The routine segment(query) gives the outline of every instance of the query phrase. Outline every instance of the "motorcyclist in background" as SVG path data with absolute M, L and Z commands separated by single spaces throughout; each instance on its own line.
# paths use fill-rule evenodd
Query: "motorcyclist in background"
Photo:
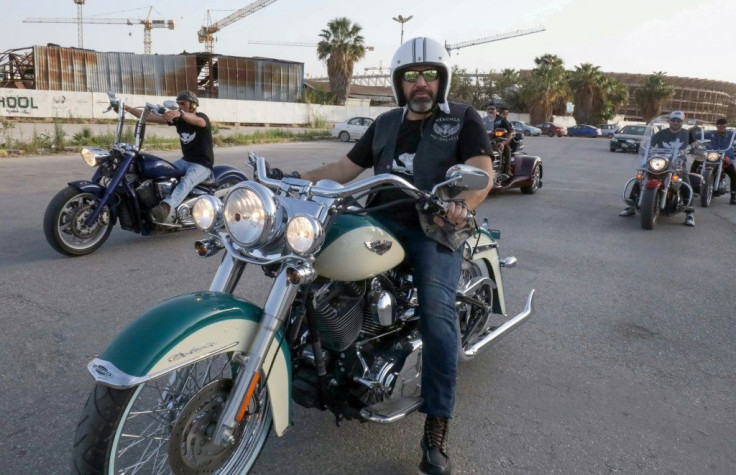
M 512 175 L 510 164 L 511 154 L 510 142 L 515 132 L 513 128 L 506 118 L 498 113 L 498 107 L 493 103 L 486 105 L 486 111 L 488 116 L 483 119 L 483 123 L 488 133 L 493 134 L 494 130 L 498 128 L 506 129 L 508 133 L 505 140 L 493 143 L 499 148 L 501 158 L 501 182 L 508 180 Z
M 392 88 L 399 107 L 380 115 L 348 154 L 338 161 L 305 173 L 300 177 L 315 182 L 324 178 L 346 184 L 368 168 L 373 168 L 375 174 L 390 173 L 405 179 L 422 190 L 429 190 L 444 179 L 447 169 L 454 164 L 465 163 L 482 169 L 492 176 L 491 145 L 479 115 L 471 106 L 447 102 L 451 79 L 449 55 L 442 44 L 432 39 L 420 37 L 407 41 L 396 52 L 391 63 Z M 453 416 L 458 358 L 458 325 L 455 307 L 455 295 L 462 265 L 462 246 L 454 250 L 440 244 L 424 232 L 427 222 L 422 222 L 414 203 L 407 203 L 406 195 L 397 189 L 378 193 L 369 206 L 385 205 L 398 200 L 405 203 L 385 208 L 372 215 L 388 228 L 404 246 L 414 270 L 414 283 L 418 290 L 420 323 L 423 347 L 421 392 L 425 403 L 419 410 L 427 415 L 421 442 L 422 458 L 419 469 L 422 474 L 451 474 L 451 465 L 447 449 L 449 421 Z M 450 201 L 445 219 L 434 216 L 434 225 L 453 234 L 467 226 L 468 214 L 483 202 L 493 184 L 491 179 L 484 190 L 461 192 Z M 284 173 L 274 168 L 271 172 L 277 177 Z
M 680 148 L 693 144 L 697 141 L 692 131 L 682 128 L 684 117 L 684 112 L 677 110 L 670 113 L 668 122 L 669 127 L 661 130 L 652 136 L 649 146 L 653 148 L 674 148 L 678 143 Z M 694 215 L 694 208 L 690 206 L 685 210 L 686 218 L 684 224 L 688 226 L 695 226 Z M 638 200 L 640 191 L 640 186 L 637 181 L 632 188 L 630 196 L 631 200 Z M 631 216 L 635 214 L 635 209 L 629 206 L 619 213 L 619 216 Z M 687 173 L 683 173 L 682 180 L 690 185 L 689 177 Z M 686 163 L 682 166 L 687 170 Z
M 730 182 L 730 199 L 729 203 L 736 206 L 736 166 L 734 163 L 734 150 L 731 141 L 731 133 L 727 132 L 727 118 L 719 118 L 716 122 L 716 130 L 710 138 L 711 149 L 716 150 L 726 150 L 725 155 L 727 157 L 723 165 L 723 172 L 729 176 Z M 691 168 L 692 173 L 699 165 L 695 162 Z
M 185 90 L 178 93 L 176 101 L 179 108 L 175 110 L 168 110 L 161 116 L 150 114 L 146 121 L 175 126 L 180 139 L 183 157 L 172 163 L 175 167 L 185 173 L 169 197 L 151 209 L 151 219 L 159 224 L 168 225 L 172 223 L 176 209 L 193 189 L 197 185 L 212 176 L 212 168 L 214 164 L 213 139 L 210 121 L 207 115 L 201 112 L 197 112 L 199 101 L 195 94 L 190 91 Z M 139 118 L 143 110 L 125 105 L 125 111 Z

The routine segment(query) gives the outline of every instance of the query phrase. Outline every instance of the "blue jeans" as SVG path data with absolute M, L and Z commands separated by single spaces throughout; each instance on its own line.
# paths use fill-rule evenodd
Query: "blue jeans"
M 179 183 L 172 192 L 170 196 L 163 200 L 165 202 L 169 204 L 172 210 L 182 203 L 195 186 L 209 178 L 212 173 L 210 169 L 202 165 L 190 162 L 182 158 L 172 163 L 178 169 L 185 172 L 185 175 L 181 177 Z
M 462 247 L 454 252 L 427 237 L 420 228 L 408 228 L 382 220 L 402 244 L 414 269 L 414 284 L 418 291 L 420 326 L 423 344 L 422 357 L 422 394 L 424 404 L 420 411 L 432 416 L 448 418 L 452 417 L 455 400 L 459 342 L 459 330 L 455 304 L 457 287 L 460 277 L 462 262 Z

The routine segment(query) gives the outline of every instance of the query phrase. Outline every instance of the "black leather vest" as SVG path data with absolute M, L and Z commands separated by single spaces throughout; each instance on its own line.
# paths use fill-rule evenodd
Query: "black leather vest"
M 466 111 L 469 106 L 463 104 L 449 103 L 450 113 L 446 114 L 438 109 L 431 117 L 432 124 L 423 128 L 421 137 L 414 158 L 414 184 L 417 188 L 428 191 L 436 184 L 444 180 L 445 174 L 448 168 L 458 163 L 457 156 L 457 146 L 460 132 L 462 128 Z M 398 133 L 405 114 L 403 108 L 396 108 L 382 114 L 376 119 L 374 135 L 372 146 L 373 152 L 374 174 L 390 173 L 392 164 L 396 154 Z

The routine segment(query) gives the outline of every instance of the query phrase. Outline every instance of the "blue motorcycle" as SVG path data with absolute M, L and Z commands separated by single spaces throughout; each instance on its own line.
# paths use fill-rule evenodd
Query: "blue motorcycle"
M 146 117 L 150 114 L 163 114 L 167 108 L 176 109 L 174 101 L 165 101 L 163 106 L 147 103 L 135 126 L 134 143 L 123 143 L 124 101 L 109 92 L 110 105 L 107 111 L 114 110 L 118 114 L 115 141 L 110 150 L 88 147 L 81 149 L 81 155 L 85 162 L 96 170 L 92 179 L 70 182 L 67 187 L 57 193 L 48 205 L 44 216 L 43 227 L 47 242 L 58 252 L 67 256 L 79 256 L 92 253 L 106 241 L 116 223 L 123 229 L 144 235 L 149 235 L 194 228 L 194 222 L 191 216 L 191 206 L 200 195 L 213 195 L 248 178 L 242 171 L 229 165 L 216 165 L 210 178 L 199 184 L 176 210 L 173 225 L 162 226 L 152 221 L 149 216 L 150 209 L 172 193 L 183 173 L 166 160 L 141 151 L 145 135 Z

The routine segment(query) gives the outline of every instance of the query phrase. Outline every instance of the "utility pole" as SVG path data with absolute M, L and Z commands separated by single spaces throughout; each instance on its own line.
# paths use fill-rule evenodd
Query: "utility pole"
M 401 25 L 401 34 L 400 45 L 404 43 L 403 42 L 404 24 L 413 18 L 413 15 L 406 17 L 401 16 L 403 15 L 398 15 L 397 17 L 393 17 L 393 20 L 399 22 Z

